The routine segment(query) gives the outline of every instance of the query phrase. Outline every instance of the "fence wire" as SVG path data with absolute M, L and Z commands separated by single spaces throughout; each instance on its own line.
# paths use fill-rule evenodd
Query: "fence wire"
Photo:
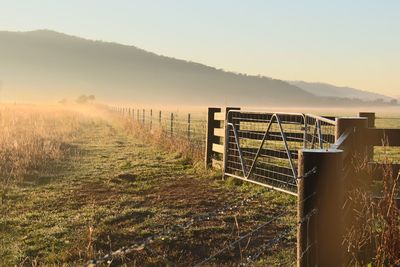
M 87 262 L 86 266 L 89 266 L 93 264 L 110 264 L 112 260 L 117 258 L 121 258 L 135 251 L 142 250 L 146 248 L 156 240 L 163 240 L 168 238 L 180 232 L 184 231 L 188 229 L 197 223 L 205 222 L 210 220 L 216 217 L 237 211 L 241 208 L 245 207 L 261 196 L 264 192 L 259 191 L 234 204 L 228 204 L 220 208 L 210 212 L 199 214 L 195 214 L 189 217 L 185 218 L 183 223 L 173 225 L 173 226 L 164 228 L 164 229 L 147 237 L 133 243 L 128 246 L 123 247 L 117 250 L 111 252 L 97 259 L 94 259 Z
M 194 148 L 202 151 L 205 149 L 206 137 L 206 129 L 207 125 L 206 114 L 202 113 L 169 112 L 151 109 L 119 108 L 116 110 L 123 115 L 123 117 L 129 120 L 147 130 L 148 130 L 149 134 L 155 133 L 158 131 L 162 132 L 165 136 L 187 142 Z
M 335 122 L 331 120 L 311 115 L 299 114 L 289 114 L 255 113 L 236 111 L 230 111 L 228 118 L 228 135 L 225 139 L 227 143 L 225 170 L 226 175 L 257 182 L 273 188 L 281 189 L 285 192 L 295 194 L 297 190 L 297 181 L 298 177 L 297 170 L 299 156 L 297 151 L 304 148 L 317 149 L 325 149 L 330 148 L 335 141 Z

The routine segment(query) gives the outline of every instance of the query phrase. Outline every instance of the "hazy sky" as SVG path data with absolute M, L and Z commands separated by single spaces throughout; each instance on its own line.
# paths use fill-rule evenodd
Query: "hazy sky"
M 83 37 L 134 45 L 150 51 L 169 56 L 198 62 L 232 71 L 254 74 L 260 74 L 280 79 L 291 80 L 320 81 L 340 85 L 345 85 L 388 94 L 400 96 L 400 0 L 373 0 L 331 1 L 317 0 L 312 1 L 258 0 L 147 0 L 140 1 L 128 0 L 103 1 L 99 0 L 68 0 L 63 1 L 45 0 L 8 1 L 0 0 L 0 30 L 23 31 L 45 28 Z

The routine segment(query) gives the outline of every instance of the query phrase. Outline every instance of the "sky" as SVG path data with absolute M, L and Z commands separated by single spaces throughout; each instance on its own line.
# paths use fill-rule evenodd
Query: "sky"
M 8 1 L 0 0 L 0 30 L 13 31 L 27 31 L 39 29 L 49 29 L 86 38 L 114 42 L 136 46 L 155 53 L 196 62 L 231 71 L 250 74 L 263 75 L 282 80 L 301 80 L 313 82 L 324 82 L 336 85 L 353 87 L 400 97 L 400 1 L 396 0 L 375 1 L 369 0 L 346 0 L 305 0 L 301 1 L 269 0 L 139 0 L 70 0 L 66 1 L 42 0 L 18 0 Z

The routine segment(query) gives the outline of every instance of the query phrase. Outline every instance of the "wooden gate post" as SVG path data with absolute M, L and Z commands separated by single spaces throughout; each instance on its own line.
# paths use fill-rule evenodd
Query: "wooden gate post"
M 365 142 L 363 135 L 368 125 L 368 119 L 365 117 L 359 118 L 361 117 L 339 117 L 341 118 L 336 118 L 336 122 L 335 137 L 336 141 L 346 130 L 351 129 L 353 129 L 354 136 L 355 136 L 353 149 L 358 150 L 355 152 L 359 153 L 364 151 L 361 150 L 363 150 Z
M 359 115 L 359 117 L 362 117 L 367 118 L 368 122 L 367 124 L 368 128 L 375 128 L 375 124 L 376 114 L 373 112 L 360 112 Z
M 376 117 L 374 112 L 360 112 L 358 117 L 362 117 L 367 118 L 367 127 L 370 128 L 375 128 L 375 119 Z M 367 155 L 367 159 L 370 161 L 373 161 L 374 150 L 373 146 L 367 146 L 367 152 L 366 150 Z
M 343 181 L 343 151 L 335 149 L 326 150 L 324 149 L 304 149 L 299 151 L 299 168 L 298 172 L 300 178 L 298 186 L 298 207 L 297 211 L 298 215 L 297 250 L 297 267 L 319 266 L 330 267 L 343 266 L 343 261 L 344 250 L 342 244 L 344 231 L 343 228 L 343 217 L 342 207 L 344 202 Z
M 224 174 L 226 169 L 228 165 L 228 154 L 229 150 L 233 145 L 229 143 L 231 142 L 234 142 L 234 137 L 229 135 L 229 131 L 228 122 L 233 122 L 232 119 L 232 114 L 228 112 L 232 110 L 240 110 L 240 108 L 236 107 L 226 107 L 225 110 L 224 133 L 225 132 L 224 144 L 223 163 L 223 180 L 225 176 Z
M 206 139 L 205 154 L 205 167 L 207 168 L 211 166 L 212 164 L 212 157 L 213 153 L 212 148 L 213 143 L 218 143 L 219 139 L 218 137 L 214 135 L 214 129 L 220 127 L 220 122 L 216 120 L 215 119 L 214 117 L 215 113 L 221 112 L 221 108 L 210 107 L 208 108 L 207 123 Z
M 352 175 L 354 172 L 353 160 L 356 159 L 360 162 L 373 156 L 369 156 L 368 153 L 367 138 L 366 133 L 368 121 L 364 116 L 363 118 L 357 117 L 341 117 L 336 119 L 335 138 L 337 142 L 341 135 L 347 131 L 351 130 L 351 137 L 350 144 L 345 152 L 348 165 L 347 163 L 346 167 L 350 168 L 348 170 L 350 173 L 349 177 L 347 177 L 345 186 L 351 189 L 352 184 L 356 184 L 356 180 L 354 175 Z

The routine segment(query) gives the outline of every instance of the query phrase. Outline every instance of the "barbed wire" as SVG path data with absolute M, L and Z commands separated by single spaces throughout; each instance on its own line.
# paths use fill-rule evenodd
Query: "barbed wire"
M 272 239 L 260 246 L 259 250 L 254 254 L 246 258 L 246 262 L 244 263 L 240 263 L 239 265 L 240 267 L 245 266 L 247 266 L 253 263 L 261 257 L 269 248 L 287 237 L 297 226 L 295 227 L 289 228 L 285 230 Z M 307 232 L 309 231 L 308 224 L 309 226 L 310 218 L 316 214 L 317 214 L 317 209 L 313 209 L 312 211 L 300 220 L 298 221 L 298 225 L 300 225 L 306 222 L 307 224 Z M 308 232 L 307 235 L 307 247 L 305 251 L 303 251 L 298 260 L 301 260 L 316 243 L 316 242 L 309 244 L 308 236 Z M 315 195 L 315 193 L 308 196 L 311 197 Z
M 390 119 L 400 120 L 400 117 L 377 117 L 374 119 L 387 120 L 392 120 Z
M 240 237 L 236 240 L 230 243 L 226 246 L 199 263 L 194 266 L 196 267 L 200 267 L 214 259 L 221 254 L 226 251 L 234 248 L 235 245 L 248 238 L 249 238 L 262 229 L 274 222 L 289 212 L 285 211 L 279 214 L 280 215 L 275 216 L 255 229 L 248 233 Z
M 187 229 L 196 223 L 207 221 L 216 216 L 223 215 L 228 212 L 235 211 L 240 208 L 253 201 L 264 192 L 260 191 L 253 194 L 249 197 L 242 200 L 238 203 L 231 205 L 227 205 L 214 211 L 199 215 L 195 215 L 189 218 L 189 220 L 185 222 L 180 224 L 174 225 L 150 236 L 125 247 L 123 247 L 115 251 L 105 255 L 97 259 L 94 259 L 87 262 L 86 266 L 96 264 L 111 263 L 112 259 L 115 258 L 132 253 L 132 252 L 142 250 L 152 243 L 156 240 L 163 240 L 167 238 L 171 235 L 179 231 Z
M 310 177 L 312 175 L 317 173 L 317 167 L 315 167 L 313 168 L 309 171 L 304 174 L 305 175 L 299 176 L 297 178 L 298 180 Z
M 317 214 L 318 213 L 318 209 L 313 209 L 313 210 L 297 222 L 299 223 L 297 224 L 302 224 L 311 218 L 312 216 Z
M 296 228 L 294 227 L 290 228 L 289 228 L 283 231 L 278 235 L 272 239 L 260 246 L 259 250 L 254 254 L 246 258 L 246 262 L 245 263 L 241 263 L 237 266 L 241 267 L 248 266 L 253 263 L 261 257 L 268 249 L 282 240 L 288 237 L 291 232 Z

